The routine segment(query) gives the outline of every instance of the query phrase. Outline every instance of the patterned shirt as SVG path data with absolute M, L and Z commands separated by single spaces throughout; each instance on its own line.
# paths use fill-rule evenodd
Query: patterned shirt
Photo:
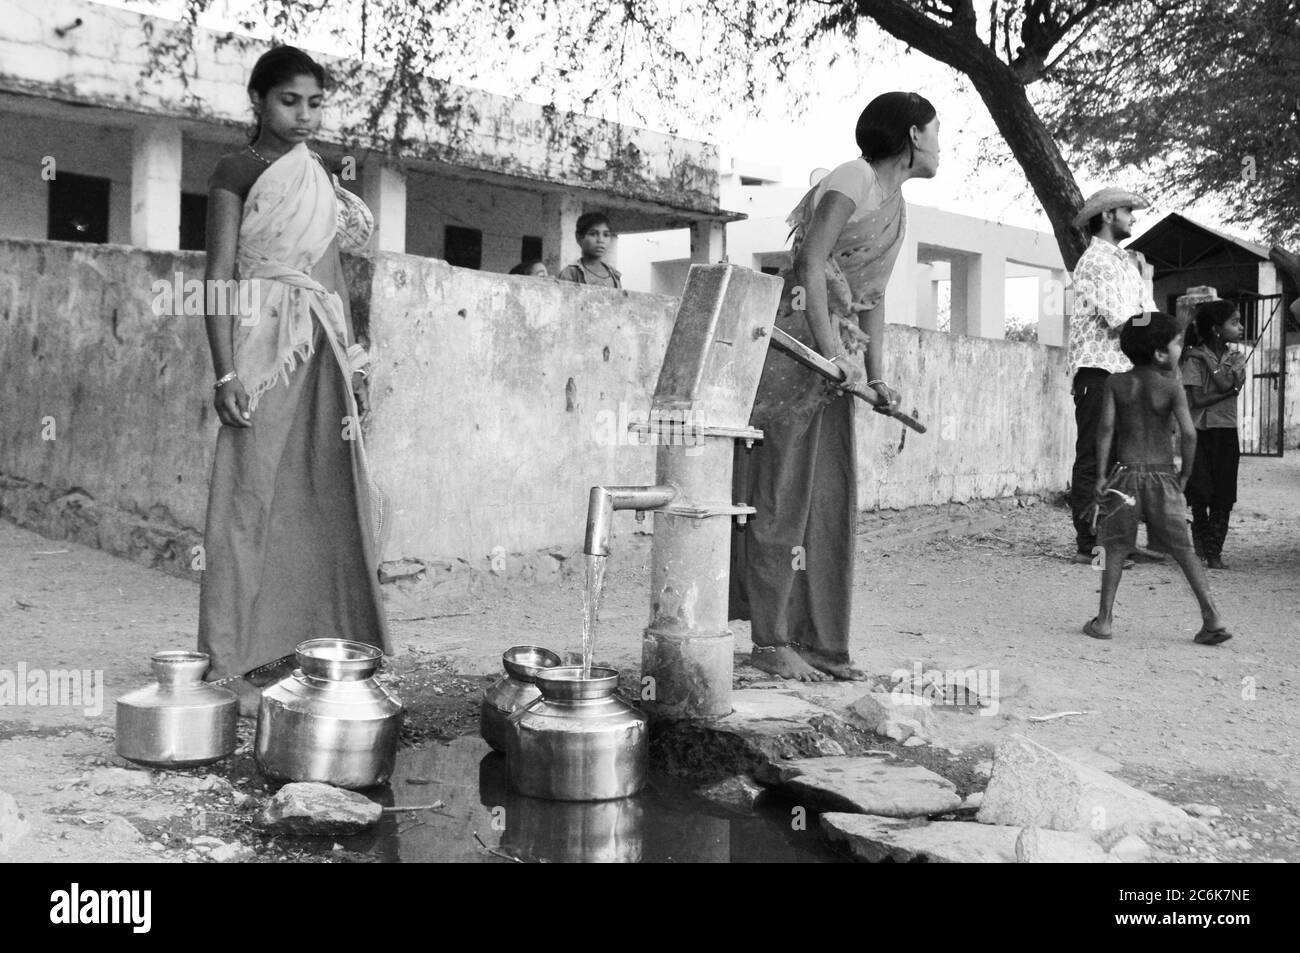
M 1137 313 L 1157 310 L 1143 272 L 1145 260 L 1140 253 L 1129 252 L 1095 235 L 1077 264 L 1073 276 L 1074 300 L 1071 315 L 1068 349 L 1071 376 L 1082 367 L 1098 368 L 1112 372 L 1124 372 L 1131 369 L 1131 363 L 1120 350 L 1117 332 L 1127 319 Z

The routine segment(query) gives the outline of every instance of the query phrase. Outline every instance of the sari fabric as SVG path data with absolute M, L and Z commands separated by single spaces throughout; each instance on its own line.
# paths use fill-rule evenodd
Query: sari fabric
M 370 475 L 351 381 L 365 351 L 352 338 L 336 250 L 341 211 L 330 177 L 302 143 L 271 164 L 254 182 L 246 197 L 236 257 L 237 279 L 252 282 L 252 313 L 234 322 L 234 367 L 251 398 L 252 428 L 221 427 L 210 482 L 204 546 L 206 562 L 200 591 L 199 649 L 211 655 L 210 680 L 244 673 L 292 653 L 297 643 L 309 638 L 345 638 L 391 650 L 378 579 L 387 505 Z
M 774 348 L 769 350 L 750 422 L 764 431 L 764 438 L 751 451 L 736 445 L 734 498 L 754 506 L 758 513 L 744 526 L 733 530 L 730 618 L 751 620 L 751 637 L 756 646 L 801 644 L 836 662 L 848 662 L 855 531 L 858 514 L 854 398 Z M 850 355 L 862 353 L 869 342 L 858 316 L 877 307 L 882 299 L 906 230 L 906 206 L 899 190 L 877 208 L 852 217 L 827 257 L 825 276 L 830 317 Z M 816 350 L 792 268 L 788 271 L 775 325 Z M 817 188 L 810 190 L 787 221 L 794 229 L 796 253 L 811 222 L 817 199 Z

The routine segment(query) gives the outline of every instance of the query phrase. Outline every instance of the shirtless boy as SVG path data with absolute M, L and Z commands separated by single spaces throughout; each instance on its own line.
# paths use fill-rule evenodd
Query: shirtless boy
M 1135 367 L 1131 372 L 1111 374 L 1106 382 L 1097 440 L 1097 460 L 1109 460 L 1112 441 L 1118 441 L 1117 462 L 1109 480 L 1099 481 L 1094 495 L 1100 512 L 1097 541 L 1104 551 L 1103 570 L 1099 613 L 1082 630 L 1096 639 L 1111 639 L 1113 603 L 1123 571 L 1124 557 L 1132 550 L 1139 521 L 1146 521 L 1151 539 L 1174 558 L 1182 569 L 1200 605 L 1203 624 L 1193 641 L 1206 645 L 1218 645 L 1231 637 L 1210 595 L 1206 573 L 1194 552 L 1186 522 L 1183 495 L 1195 458 L 1196 434 L 1177 368 L 1184 336 L 1178 321 L 1168 314 L 1156 312 L 1132 316 L 1121 329 L 1120 348 Z M 1176 420 L 1181 438 L 1182 471 L 1175 472 L 1170 433 Z

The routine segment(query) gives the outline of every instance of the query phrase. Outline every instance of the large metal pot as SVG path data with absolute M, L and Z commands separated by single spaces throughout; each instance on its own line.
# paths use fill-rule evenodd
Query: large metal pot
M 583 678 L 581 667 L 568 666 L 546 669 L 535 677 L 542 697 L 510 717 L 508 722 L 507 757 L 510 787 L 520 794 L 563 801 L 597 801 L 636 795 L 645 782 L 648 758 L 647 718 L 615 695 L 619 671 L 607 668 L 591 668 L 589 678 Z
M 561 666 L 562 659 L 555 653 L 537 646 L 513 646 L 504 653 L 501 660 L 506 673 L 484 691 L 480 709 L 481 736 L 494 749 L 503 753 L 506 749 L 507 721 L 509 716 L 542 696 L 535 684 L 535 677 L 545 669 Z
M 256 732 L 255 755 L 259 767 L 268 778 L 286 781 L 319 781 L 354 790 L 384 784 L 392 774 L 403 711 L 402 703 L 372 678 L 382 657 L 381 650 L 367 644 L 338 639 L 307 640 L 296 647 L 297 670 L 263 691 Z
M 122 696 L 116 701 L 116 752 L 125 759 L 151 767 L 178 768 L 208 764 L 230 755 L 235 749 L 238 699 L 233 691 L 201 681 L 210 664 L 207 653 L 188 651 L 162 651 L 151 656 L 151 666 L 157 682 Z

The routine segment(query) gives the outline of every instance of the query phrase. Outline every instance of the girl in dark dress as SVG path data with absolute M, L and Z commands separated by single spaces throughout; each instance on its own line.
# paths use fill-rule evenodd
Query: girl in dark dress
M 1230 345 L 1242 340 L 1244 331 L 1237 307 L 1229 301 L 1217 300 L 1198 303 L 1188 333 L 1188 346 L 1183 355 L 1181 372 L 1198 438 L 1192 474 L 1184 493 L 1193 513 L 1192 530 L 1196 551 L 1210 569 L 1223 569 L 1222 550 L 1229 527 L 1230 514 L 1236 499 L 1239 460 L 1238 419 L 1238 397 L 1245 381 L 1244 356 Z

